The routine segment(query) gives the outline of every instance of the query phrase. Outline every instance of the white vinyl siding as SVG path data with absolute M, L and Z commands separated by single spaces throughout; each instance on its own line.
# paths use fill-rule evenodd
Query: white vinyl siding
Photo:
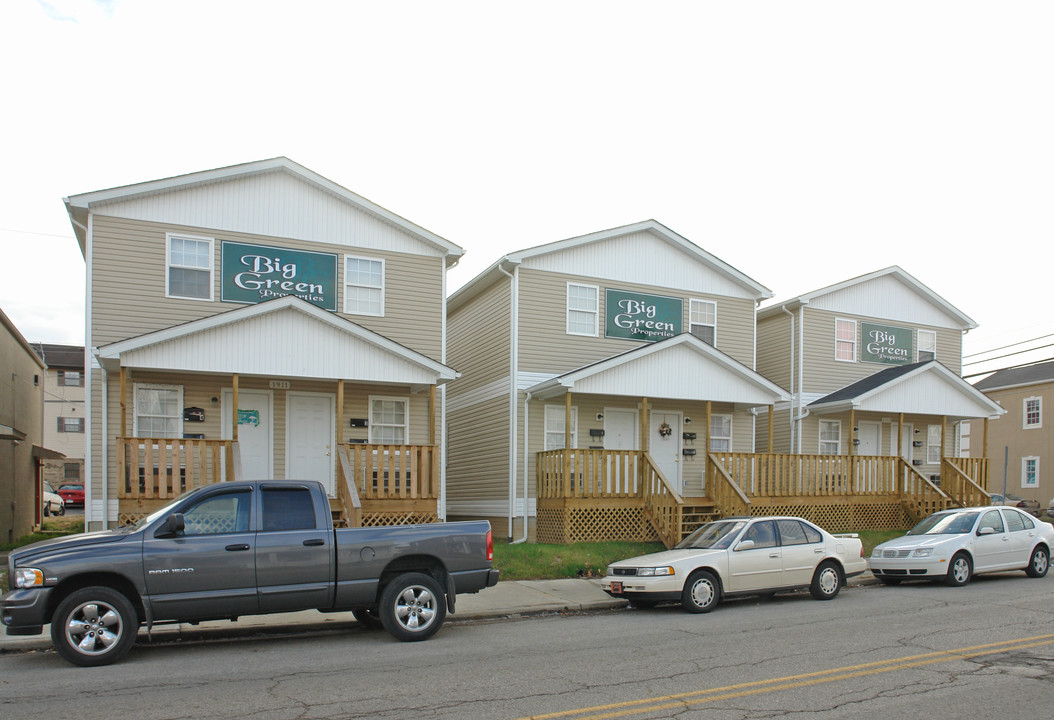
M 839 361 L 848 362 L 856 362 L 857 327 L 856 320 L 836 319 L 835 324 L 835 359 Z
M 344 285 L 344 313 L 349 314 L 379 316 L 384 316 L 384 292 L 385 262 L 381 259 L 344 255 L 345 270 Z
M 567 324 L 566 329 L 568 334 L 577 335 L 598 336 L 599 305 L 599 287 L 592 285 L 583 285 L 572 283 L 567 283 Z
M 564 405 L 545 405 L 545 450 L 564 449 L 566 421 L 566 409 Z M 571 407 L 571 448 L 577 447 L 577 430 L 578 418 L 577 407 Z
M 920 329 L 917 333 L 918 340 L 917 361 L 922 362 L 936 359 L 937 335 L 935 331 L 922 330 Z
M 690 333 L 712 346 L 716 346 L 716 316 L 717 310 L 715 302 L 695 299 L 690 299 L 689 328 Z
M 394 445 L 405 444 L 409 435 L 408 428 L 408 400 L 404 398 L 370 396 L 369 436 L 370 443 Z
M 733 422 L 733 415 L 711 415 L 710 434 L 710 450 L 713 452 L 732 452 Z
M 167 242 L 166 263 L 166 297 L 212 300 L 214 288 L 213 275 L 214 240 L 210 238 L 168 233 L 166 237 Z
M 58 383 L 60 386 L 73 387 L 83 387 L 84 381 L 83 373 L 79 371 L 64 370 L 58 370 Z
M 1039 477 L 1040 457 L 1031 456 L 1022 458 L 1022 468 L 1021 487 L 1024 489 L 1031 489 L 1038 488 L 1039 484 Z
M 178 438 L 182 436 L 183 414 L 183 385 L 134 384 L 134 432 L 136 437 L 153 438 Z
M 819 454 L 832 455 L 836 455 L 841 454 L 841 421 L 821 420 L 819 423 Z
M 1037 396 L 1025 398 L 1023 401 L 1023 429 L 1037 429 L 1042 428 L 1042 398 Z

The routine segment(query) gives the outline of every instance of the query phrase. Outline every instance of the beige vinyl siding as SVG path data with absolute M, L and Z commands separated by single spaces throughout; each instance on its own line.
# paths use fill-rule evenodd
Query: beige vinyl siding
M 447 502 L 455 505 L 458 501 L 497 500 L 508 501 L 509 489 L 509 400 L 506 394 L 474 405 L 460 412 L 448 414 L 448 447 Z M 452 509 L 451 515 L 461 514 Z
M 919 329 L 935 331 L 937 346 L 936 359 L 957 375 L 962 375 L 962 348 L 963 334 L 960 330 L 923 326 L 915 326 L 915 349 L 917 357 L 918 344 L 917 333 Z
M 348 247 L 193 227 L 170 225 L 96 215 L 93 219 L 92 248 L 92 343 L 99 346 L 245 306 L 240 303 L 221 303 L 221 247 L 224 240 L 335 254 L 337 258 L 337 309 L 343 308 L 344 255 L 349 254 L 385 260 L 385 311 L 383 317 L 339 314 L 343 317 L 434 359 L 442 357 L 443 259 L 439 258 Z M 166 232 L 213 238 L 214 298 L 213 302 L 165 297 Z
M 503 377 L 509 377 L 511 357 L 510 280 L 502 279 L 450 314 L 448 319 L 447 364 L 462 375 L 448 386 L 448 393 L 454 397 Z
M 754 304 L 752 300 L 684 293 L 660 287 L 638 285 L 520 268 L 519 323 L 520 372 L 562 373 L 641 346 L 641 342 L 604 338 L 605 289 L 610 288 L 683 299 L 683 332 L 688 332 L 689 299 L 713 300 L 717 307 L 716 347 L 751 369 L 753 365 Z M 568 282 L 599 286 L 599 324 L 598 337 L 567 335 L 567 286 Z
M 785 314 L 772 317 L 759 322 L 757 330 L 757 372 L 768 380 L 789 391 L 792 386 L 791 372 L 792 346 L 790 335 L 792 326 L 792 319 Z M 793 365 L 797 366 L 796 357 Z

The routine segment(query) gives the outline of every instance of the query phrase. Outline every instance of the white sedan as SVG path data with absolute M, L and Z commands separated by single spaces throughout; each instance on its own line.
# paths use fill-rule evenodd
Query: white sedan
M 730 518 L 705 524 L 670 550 L 619 561 L 609 566 L 600 586 L 612 597 L 628 599 L 635 607 L 650 607 L 662 601 L 679 601 L 686 612 L 707 613 L 722 599 L 730 596 L 768 594 L 781 591 L 809 588 L 815 599 L 826 600 L 836 597 L 847 578 L 863 573 L 866 569 L 861 542 L 856 534 L 833 535 L 797 516 Z
M 1050 551 L 1054 544 L 1054 528 L 1015 508 L 990 506 L 977 508 L 962 508 L 938 512 L 924 519 L 904 536 L 875 546 L 869 561 L 870 570 L 884 584 L 895 585 L 904 580 L 918 579 L 940 580 L 951 586 L 964 586 L 975 574 L 1012 570 L 1023 570 L 1031 577 L 1044 577 L 1049 567 Z

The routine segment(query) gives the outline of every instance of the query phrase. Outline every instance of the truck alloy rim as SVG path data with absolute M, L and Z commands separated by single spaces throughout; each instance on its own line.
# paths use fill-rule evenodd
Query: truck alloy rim
M 435 618 L 436 610 L 436 598 L 429 589 L 420 585 L 412 585 L 407 587 L 401 592 L 396 600 L 395 615 L 400 624 L 407 629 L 413 631 L 420 631 L 428 627 Z
M 78 606 L 68 615 L 65 631 L 69 644 L 85 655 L 97 655 L 107 652 L 120 638 L 124 627 L 119 614 L 108 604 L 100 602 L 88 602 Z

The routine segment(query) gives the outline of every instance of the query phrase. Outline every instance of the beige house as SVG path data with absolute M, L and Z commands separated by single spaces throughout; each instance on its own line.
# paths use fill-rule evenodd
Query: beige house
M 964 482 L 987 488 L 987 464 L 958 458 L 958 424 L 971 419 L 997 419 L 1003 410 L 961 379 L 963 334 L 976 326 L 974 321 L 899 267 L 894 266 L 787 300 L 767 305 L 758 314 L 758 371 L 790 392 L 790 400 L 775 406 L 773 446 L 782 453 L 899 458 L 925 480 L 950 492 Z
M 293 478 L 321 480 L 331 494 L 337 519 L 353 524 L 382 524 L 434 520 L 443 515 L 443 385 L 457 376 L 445 363 L 446 271 L 464 253 L 458 246 L 283 157 L 71 196 L 64 200 L 87 266 L 89 365 L 86 369 L 88 524 L 95 529 L 143 515 L 189 487 L 236 478 Z
M 710 450 L 752 452 L 757 441 L 756 412 L 788 398 L 783 390 L 754 371 L 755 307 L 771 294 L 768 289 L 661 224 L 651 220 L 507 254 L 449 298 L 449 360 L 464 376 L 449 388 L 449 427 L 448 514 L 454 518 L 490 518 L 496 533 L 519 539 L 530 536 L 547 543 L 597 538 L 671 538 L 680 532 L 680 518 L 693 514 L 693 498 L 700 498 L 700 514 L 710 514 L 706 457 Z
M 47 366 L 44 382 L 44 446 L 59 453 L 65 457 L 44 460 L 42 464 L 43 478 L 56 488 L 64 482 L 84 482 L 83 472 L 86 442 L 84 347 L 58 344 L 33 343 L 32 348 Z
M 0 376 L 0 500 L 0 541 L 9 542 L 30 532 L 41 521 L 42 505 L 40 478 L 40 461 L 54 454 L 44 450 L 43 438 L 44 376 L 47 368 L 8 317 L 0 309 L 0 366 L 5 370 Z
M 1045 362 L 1030 366 L 1001 370 L 974 384 L 975 388 L 1005 409 L 1006 415 L 989 425 L 988 444 L 992 464 L 990 492 L 1004 494 L 1004 473 L 1006 493 L 1037 501 L 1042 508 L 1053 507 L 1054 483 L 1043 475 L 1054 467 L 1054 422 L 1045 417 L 1045 411 L 1054 406 L 1054 362 Z

